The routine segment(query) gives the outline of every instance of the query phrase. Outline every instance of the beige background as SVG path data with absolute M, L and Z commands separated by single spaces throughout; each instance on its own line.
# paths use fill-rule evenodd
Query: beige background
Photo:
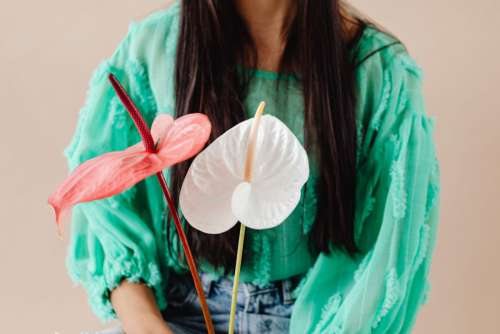
M 0 2 L 0 98 L 1 108 L 0 137 L 1 167 L 0 194 L 2 230 L 0 234 L 0 331 L 4 333 L 76 333 L 80 331 L 101 328 L 100 323 L 89 310 L 83 290 L 72 286 L 64 267 L 66 244 L 57 239 L 52 213 L 46 203 L 46 198 L 67 173 L 62 151 L 74 130 L 78 110 L 82 104 L 91 72 L 102 58 L 109 56 L 126 32 L 130 20 L 141 17 L 164 5 L 164 1 L 114 0 L 64 1 L 60 0 Z M 356 0 L 354 4 L 387 27 L 404 40 L 426 72 L 425 90 L 428 113 L 437 116 L 437 141 L 442 170 L 442 217 L 432 273 L 432 290 L 428 305 L 421 311 L 415 333 L 498 333 L 500 294 L 498 288 L 500 277 L 499 259 L 500 243 L 499 195 L 500 177 L 499 123 L 500 101 L 500 2 L 493 0 L 378 1 Z

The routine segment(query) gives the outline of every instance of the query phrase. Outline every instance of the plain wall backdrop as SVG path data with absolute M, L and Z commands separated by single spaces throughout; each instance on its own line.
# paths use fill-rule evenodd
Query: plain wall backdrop
M 126 33 L 130 22 L 166 5 L 165 1 L 114 0 L 58 1 L 5 1 L 0 2 L 0 179 L 0 216 L 2 229 L 0 235 L 0 333 L 78 333 L 103 327 L 91 312 L 83 289 L 73 287 L 64 265 L 70 225 L 65 225 L 65 242 L 57 238 L 53 214 L 46 202 L 48 196 L 67 174 L 66 163 L 62 153 L 74 131 L 78 112 L 83 103 L 91 73 L 102 59 L 109 56 Z M 417 321 L 415 333 L 498 333 L 500 294 L 497 286 L 500 281 L 500 205 L 499 201 L 500 171 L 500 64 L 500 2 L 496 0 L 375 1 L 357 0 L 352 3 L 401 38 L 424 70 L 427 113 L 436 116 L 436 137 L 442 177 L 441 219 L 431 275 L 431 294 Z

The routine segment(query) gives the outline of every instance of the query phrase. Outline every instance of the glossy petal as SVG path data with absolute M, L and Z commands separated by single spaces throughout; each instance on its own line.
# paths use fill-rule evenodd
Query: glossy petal
M 155 143 L 157 142 L 161 142 L 166 135 L 169 131 L 170 127 L 174 124 L 174 120 L 171 115 L 165 114 L 159 114 L 154 120 L 152 125 L 151 128 L 151 136 L 152 136 Z
M 178 157 L 182 157 L 188 155 L 192 156 L 193 151 L 199 152 L 208 140 L 211 130 L 211 126 L 206 115 L 196 113 L 192 113 L 181 117 L 175 120 L 173 125 L 169 130 L 163 132 L 165 135 L 161 137 L 157 147 L 158 151 L 157 154 L 162 157 L 162 159 L 174 160 Z M 152 133 L 155 141 L 154 133 Z
M 292 132 L 278 119 L 269 115 L 263 115 L 261 121 L 257 138 L 252 181 L 248 183 L 243 181 L 244 165 L 252 119 L 245 121 L 230 129 L 198 155 L 191 165 L 183 184 L 180 196 L 180 206 L 188 222 L 196 228 L 206 233 L 220 233 L 228 230 L 239 221 L 249 227 L 256 229 L 270 228 L 278 225 L 286 219 L 296 206 L 300 198 L 300 190 L 309 175 L 308 160 L 306 152 Z
M 58 225 L 63 211 L 78 203 L 91 201 L 108 197 L 115 195 L 131 187 L 140 181 L 174 164 L 190 158 L 200 151 L 208 139 L 210 132 L 210 123 L 205 115 L 199 114 L 192 114 L 180 118 L 175 121 L 168 115 L 160 115 L 154 120 L 152 128 L 152 135 L 157 145 L 158 153 L 147 153 L 142 142 L 136 144 L 123 151 L 117 151 L 109 152 L 84 162 L 76 168 L 49 198 L 49 204 L 54 208 Z

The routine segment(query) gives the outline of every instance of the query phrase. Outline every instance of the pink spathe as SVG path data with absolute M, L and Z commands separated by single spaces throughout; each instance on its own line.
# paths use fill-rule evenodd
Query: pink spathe
M 156 151 L 151 153 L 146 150 L 142 141 L 122 151 L 112 151 L 86 161 L 77 167 L 64 181 L 49 198 L 48 202 L 55 209 L 56 221 L 60 235 L 62 231 L 62 214 L 76 204 L 100 199 L 112 196 L 122 192 L 149 176 L 153 175 L 175 164 L 193 157 L 203 148 L 209 137 L 211 130 L 211 125 L 206 115 L 198 113 L 193 113 L 181 117 L 175 120 L 170 116 L 165 114 L 158 115 L 153 122 L 151 132 L 155 145 Z

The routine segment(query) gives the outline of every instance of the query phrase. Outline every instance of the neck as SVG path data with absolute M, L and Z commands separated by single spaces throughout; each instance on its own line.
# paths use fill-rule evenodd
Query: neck
M 279 31 L 284 28 L 288 17 L 292 10 L 294 2 L 291 0 L 235 0 L 236 7 L 249 26 L 258 30 L 260 29 L 269 28 Z
M 275 70 L 279 67 L 279 63 L 285 44 L 284 36 L 295 8 L 293 0 L 236 0 L 235 3 L 238 11 L 244 20 L 257 49 L 258 59 L 258 67 L 267 70 Z

